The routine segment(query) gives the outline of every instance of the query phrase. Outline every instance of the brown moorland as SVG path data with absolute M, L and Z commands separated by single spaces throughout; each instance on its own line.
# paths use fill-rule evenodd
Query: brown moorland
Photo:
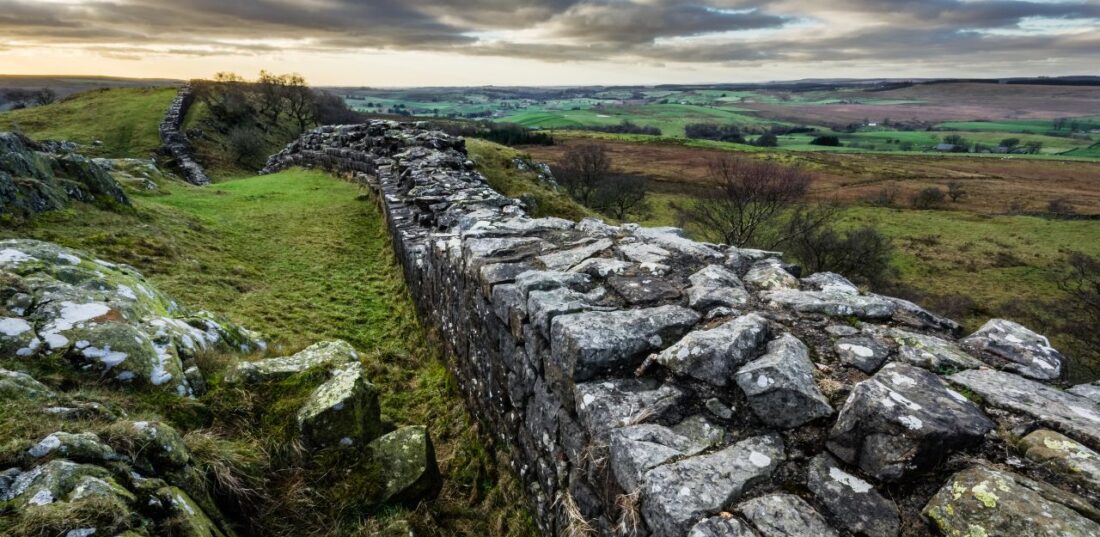
M 816 198 L 858 201 L 872 197 L 886 187 L 898 188 L 900 200 L 925 187 L 934 186 L 946 187 L 948 182 L 961 181 L 969 194 L 955 208 L 984 213 L 1002 213 L 1012 204 L 1026 211 L 1041 211 L 1052 199 L 1067 198 L 1080 213 L 1100 214 L 1100 162 L 1046 159 L 1002 158 L 924 154 L 917 155 L 793 152 L 777 151 L 736 153 L 745 157 L 777 159 L 811 168 L 817 177 L 812 191 Z M 647 177 L 655 182 L 654 188 L 666 192 L 690 190 L 708 185 L 708 161 L 731 152 L 725 150 L 690 147 L 673 143 L 640 143 L 623 141 L 601 140 L 611 156 L 617 173 Z M 558 163 L 569 149 L 579 144 L 592 143 L 590 139 L 559 135 L 556 146 L 529 146 L 522 149 L 537 160 Z

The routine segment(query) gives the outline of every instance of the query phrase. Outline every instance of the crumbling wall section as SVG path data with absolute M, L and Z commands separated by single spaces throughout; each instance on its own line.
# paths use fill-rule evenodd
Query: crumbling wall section
M 185 180 L 192 184 L 200 186 L 208 185 L 211 181 L 200 164 L 195 160 L 193 147 L 183 130 L 183 124 L 190 107 L 194 101 L 194 88 L 190 83 L 181 87 L 170 105 L 160 126 L 159 130 L 164 150 L 172 157 Z
M 512 454 L 513 467 L 526 485 L 532 513 L 544 535 L 915 535 L 983 530 L 990 535 L 1035 527 L 1086 536 L 1100 518 L 1083 497 L 1096 501 L 1096 488 L 1049 470 L 1051 466 L 1013 455 L 1009 445 L 1043 427 L 1088 451 L 1100 448 L 1100 417 L 1092 400 L 1050 386 L 1062 373 L 1062 358 L 1043 338 L 1016 324 L 998 320 L 960 341 L 959 325 L 905 301 L 865 292 L 835 273 L 803 277 L 777 254 L 695 242 L 675 229 L 527 217 L 520 202 L 493 191 L 465 153 L 464 140 L 409 124 L 376 123 L 312 130 L 268 161 L 268 173 L 295 166 L 316 167 L 348 175 L 376 190 L 390 227 L 394 247 L 422 319 L 437 330 L 470 410 Z M 957 493 L 974 479 L 994 480 L 1006 497 L 1038 488 L 1038 479 L 1059 485 L 1042 491 L 1042 501 L 990 507 L 986 497 Z M 1053 509 L 1062 514 L 1059 528 L 1039 514 Z

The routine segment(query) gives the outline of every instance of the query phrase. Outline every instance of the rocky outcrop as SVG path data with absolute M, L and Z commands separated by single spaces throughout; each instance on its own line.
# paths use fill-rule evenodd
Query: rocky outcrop
M 195 158 L 193 148 L 187 136 L 183 131 L 183 124 L 187 114 L 194 100 L 194 89 L 192 85 L 188 84 L 181 87 L 168 109 L 159 129 L 163 149 L 171 156 L 184 179 L 193 185 L 202 186 L 212 182 Z
M 373 188 L 386 216 L 397 255 L 423 320 L 438 330 L 452 370 L 472 412 L 511 452 L 515 470 L 526 485 L 533 516 L 544 534 L 656 535 L 917 535 L 969 530 L 967 524 L 1023 534 L 1011 504 L 994 519 L 950 491 L 970 483 L 972 465 L 994 469 L 1005 487 L 1036 491 L 1043 479 L 1056 481 L 1061 494 L 1072 495 L 1053 474 L 1046 454 L 1024 457 L 1016 437 L 1032 432 L 1036 419 L 1090 449 L 1096 449 L 1093 429 L 1100 421 L 1080 396 L 991 367 L 1060 365 L 1060 358 L 1020 332 L 979 334 L 960 346 L 959 325 L 906 301 L 863 292 L 839 275 L 801 275 L 776 254 L 694 242 L 675 229 L 527 217 L 521 202 L 493 192 L 466 154 L 463 140 L 408 124 L 374 122 L 366 125 L 322 128 L 308 133 L 269 160 L 269 173 L 294 166 L 317 167 L 345 175 Z M 1060 505 L 1068 528 L 1091 528 L 1091 514 L 1068 496 L 1036 492 L 1031 510 Z M 1063 527 L 1052 523 L 1044 530 L 1053 535 Z M 1097 502 L 1100 493 L 1076 491 Z
M 194 361 L 199 354 L 207 351 L 248 352 L 264 348 L 264 342 L 255 334 L 207 312 L 190 311 L 160 292 L 133 268 L 87 256 L 80 252 L 44 242 L 29 240 L 7 240 L 0 243 L 0 349 L 6 357 L 28 360 L 56 359 L 72 368 L 74 373 L 116 384 L 165 390 L 187 397 L 203 389 L 202 379 Z
M 130 206 L 129 199 L 118 182 L 99 165 L 59 144 L 35 142 L 17 133 L 0 132 L 0 218 L 27 218 L 39 213 L 63 208 L 73 202 L 91 203 L 106 207 Z

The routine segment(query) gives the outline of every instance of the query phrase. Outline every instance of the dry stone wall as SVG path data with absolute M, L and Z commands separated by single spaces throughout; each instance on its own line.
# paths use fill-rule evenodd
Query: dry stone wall
M 1040 336 L 1009 321 L 995 321 L 959 342 L 959 325 L 903 300 L 864 292 L 837 274 L 803 277 L 777 254 L 695 242 L 675 229 L 527 217 L 520 202 L 493 191 L 466 154 L 463 140 L 408 124 L 374 123 L 313 130 L 270 159 L 267 172 L 295 166 L 317 167 L 348 175 L 376 190 L 392 233 L 394 247 L 423 320 L 438 331 L 469 408 L 511 452 L 513 465 L 526 485 L 533 515 L 544 535 L 764 536 L 893 535 L 1100 535 L 1096 488 L 1100 416 L 1088 386 L 1065 392 L 1053 381 L 1062 375 L 1062 357 Z
M 194 89 L 192 85 L 188 84 L 181 87 L 168 109 L 159 129 L 160 135 L 164 149 L 174 160 L 185 180 L 192 184 L 201 186 L 209 184 L 211 181 L 200 164 L 195 159 L 192 145 L 183 130 L 183 123 L 194 100 Z

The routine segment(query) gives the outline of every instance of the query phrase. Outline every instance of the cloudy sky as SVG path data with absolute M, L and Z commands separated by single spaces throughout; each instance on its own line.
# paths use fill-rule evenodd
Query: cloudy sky
M 432 85 L 527 84 L 536 85 L 719 82 L 848 77 L 977 76 L 1100 74 L 1100 0 L 340 0 L 0 0 L 0 74 L 84 74 L 181 78 L 205 76 L 228 69 L 252 76 L 262 68 L 303 74 L 316 85 Z

